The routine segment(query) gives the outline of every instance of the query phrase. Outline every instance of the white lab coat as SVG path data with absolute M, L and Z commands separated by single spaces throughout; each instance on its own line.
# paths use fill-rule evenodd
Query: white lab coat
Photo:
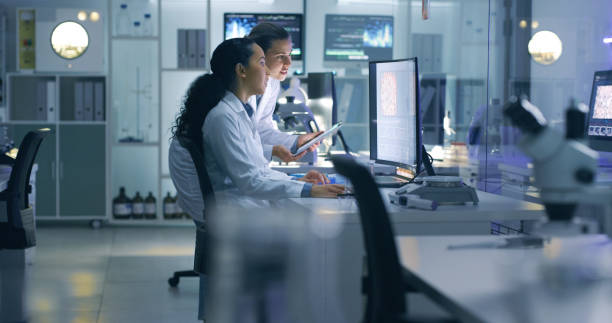
M 273 78 L 269 78 L 265 91 L 258 105 L 256 102 L 256 96 L 249 97 L 249 104 L 256 109 L 251 118 L 260 136 L 263 148 L 264 155 L 269 162 L 272 157 L 272 149 L 274 145 L 282 145 L 291 150 L 298 136 L 279 131 L 276 123 L 272 117 L 274 112 L 277 99 L 281 88 L 280 81 Z
M 270 169 L 269 162 L 264 155 L 260 135 L 241 102 L 232 92 L 227 91 L 225 96 L 216 107 L 211 110 L 205 120 L 202 130 L 204 140 L 205 164 L 214 190 L 221 199 L 239 200 L 246 203 L 239 204 L 247 206 L 255 200 L 259 206 L 262 200 L 275 200 L 285 198 L 300 197 L 305 183 L 294 180 L 284 173 Z

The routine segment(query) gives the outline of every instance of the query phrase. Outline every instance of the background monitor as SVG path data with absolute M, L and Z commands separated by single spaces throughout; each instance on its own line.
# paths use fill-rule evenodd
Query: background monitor
M 268 22 L 276 24 L 284 28 L 291 36 L 293 47 L 291 54 L 292 60 L 302 60 L 303 54 L 303 18 L 302 14 L 272 14 L 238 13 L 224 13 L 224 39 L 243 37 L 249 34 L 252 28 L 259 23 Z
M 325 22 L 325 36 L 324 59 L 329 66 L 332 62 L 349 62 L 367 64 L 367 61 L 378 60 L 388 60 L 392 59 L 393 51 L 393 16 L 347 15 L 326 15 Z
M 416 176 L 420 169 L 422 150 L 421 129 L 419 101 L 418 71 L 416 58 L 399 60 L 375 62 L 369 62 L 370 123 L 370 158 L 378 163 L 392 165 L 409 170 Z
M 590 145 L 595 150 L 607 152 L 612 152 L 612 71 L 599 71 L 594 73 L 594 78 L 590 102 L 589 116 L 588 120 L 587 133 Z

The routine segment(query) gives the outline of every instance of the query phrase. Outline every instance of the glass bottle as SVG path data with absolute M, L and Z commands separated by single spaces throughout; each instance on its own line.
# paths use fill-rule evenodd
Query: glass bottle
M 132 36 L 141 36 L 142 34 L 142 29 L 140 21 L 134 21 L 133 24 L 132 32 Z
M 144 215 L 146 219 L 155 219 L 157 210 L 156 209 L 156 200 L 151 191 L 145 199 L 145 203 L 144 206 L 145 210 L 144 211 Z
M 130 27 L 129 18 L 129 14 L 127 8 L 127 4 L 123 3 L 120 6 L 120 7 L 119 11 L 117 15 L 116 26 L 116 34 L 119 36 L 125 36 L 129 34 Z
M 176 204 L 169 191 L 163 201 L 163 207 L 164 213 L 163 215 L 164 219 L 173 219 L 176 212 Z
M 145 36 L 153 36 L 153 29 L 151 15 L 150 13 L 145 13 L 144 15 L 144 19 L 142 25 L 142 35 Z
M 142 197 L 140 196 L 139 192 L 136 192 L 136 194 L 132 201 L 132 218 L 137 219 L 142 219 L 144 216 L 144 201 Z
M 130 217 L 132 210 L 130 201 L 127 197 L 125 193 L 125 187 L 120 187 L 119 195 L 113 199 L 113 217 L 116 219 L 127 219 Z

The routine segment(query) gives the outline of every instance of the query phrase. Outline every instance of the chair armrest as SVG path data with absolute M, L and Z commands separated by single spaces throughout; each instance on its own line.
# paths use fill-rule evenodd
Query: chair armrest
M 16 159 L 12 159 L 14 158 L 8 156 L 4 154 L 0 154 L 0 165 L 11 165 L 11 166 L 15 164 Z

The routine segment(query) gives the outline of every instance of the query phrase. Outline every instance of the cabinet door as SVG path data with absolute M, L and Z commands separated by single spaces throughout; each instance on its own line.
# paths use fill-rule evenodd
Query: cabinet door
M 60 192 L 59 196 L 60 206 L 60 216 L 92 216 L 101 217 L 105 216 L 106 187 L 105 152 L 106 147 L 105 138 L 105 125 L 100 125 L 60 125 L 59 182 Z
M 56 154 L 56 138 L 57 134 L 56 127 L 48 124 L 33 124 L 29 125 L 15 125 L 9 126 L 9 137 L 13 139 L 17 147 L 29 131 L 41 128 L 51 128 L 55 132 L 46 137 L 40 145 L 35 161 L 38 166 L 35 188 L 36 193 L 35 201 L 30 201 L 35 207 L 37 217 L 55 217 L 57 213 L 56 206 L 57 171 Z

